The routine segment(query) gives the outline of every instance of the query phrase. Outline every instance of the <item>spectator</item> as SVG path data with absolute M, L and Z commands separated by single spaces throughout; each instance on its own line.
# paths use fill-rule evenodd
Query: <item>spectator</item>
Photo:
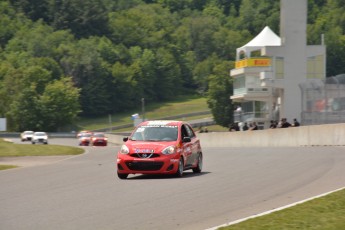
M 230 132 L 239 131 L 240 129 L 238 123 L 239 122 L 234 122 L 236 123 L 232 123 L 229 129 Z
M 300 126 L 300 123 L 296 120 L 298 119 L 294 118 L 292 126 L 296 127 Z
M 258 126 L 257 126 L 256 122 L 253 122 L 251 126 L 250 130 L 258 130 Z
M 235 131 L 240 131 L 239 123 L 237 122 L 235 122 L 234 129 L 235 127 Z
M 291 127 L 291 125 L 287 120 L 286 118 L 282 118 L 282 121 L 281 128 L 286 128 Z
M 247 122 L 245 122 L 243 127 L 242 128 L 243 131 L 247 131 L 249 128 Z
M 270 127 L 268 128 L 272 129 L 277 128 L 277 125 L 275 121 L 271 120 L 270 123 Z

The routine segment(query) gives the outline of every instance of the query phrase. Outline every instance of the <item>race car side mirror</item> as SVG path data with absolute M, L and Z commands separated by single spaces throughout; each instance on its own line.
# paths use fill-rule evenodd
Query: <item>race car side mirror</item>
M 183 140 L 184 143 L 191 142 L 191 138 L 189 137 L 184 137 Z

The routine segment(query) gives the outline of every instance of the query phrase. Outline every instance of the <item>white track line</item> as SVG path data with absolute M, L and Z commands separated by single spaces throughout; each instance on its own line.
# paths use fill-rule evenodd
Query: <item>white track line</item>
M 345 187 L 343 187 L 338 189 L 325 193 L 300 201 L 284 206 L 261 213 L 247 217 L 240 219 L 224 224 L 214 227 L 206 229 L 207 230 L 216 230 L 221 227 L 224 227 L 236 224 L 250 219 L 262 216 L 273 213 L 274 212 L 282 210 L 299 204 L 304 203 L 311 200 L 325 196 L 338 191 L 345 189 Z

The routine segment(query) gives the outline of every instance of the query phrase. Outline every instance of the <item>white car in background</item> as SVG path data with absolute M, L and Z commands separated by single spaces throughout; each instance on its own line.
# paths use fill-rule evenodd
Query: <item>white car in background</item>
M 44 144 L 48 144 L 48 137 L 47 133 L 43 132 L 34 132 L 33 136 L 31 140 L 32 144 L 40 143 Z
M 31 141 L 32 138 L 34 133 L 33 131 L 25 131 L 21 133 L 20 136 L 22 142 L 27 141 Z

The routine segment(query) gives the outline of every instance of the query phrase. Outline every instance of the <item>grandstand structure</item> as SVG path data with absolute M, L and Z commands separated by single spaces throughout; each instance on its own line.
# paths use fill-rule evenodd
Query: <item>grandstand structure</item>
M 230 71 L 230 75 L 233 79 L 233 95 L 229 96 L 232 101 L 239 105 L 238 109 L 234 113 L 235 121 L 244 122 L 256 122 L 261 129 L 269 127 L 270 120 L 279 120 L 284 117 L 290 122 L 295 118 L 303 123 L 313 124 L 321 121 L 315 111 L 310 110 L 311 97 L 317 100 L 328 93 L 332 87 L 338 87 L 327 82 L 326 77 L 326 48 L 324 44 L 323 36 L 321 35 L 321 44 L 317 45 L 307 45 L 307 0 L 281 0 L 280 19 L 280 35 L 276 34 L 267 26 L 254 38 L 249 42 L 236 50 L 236 57 L 235 68 Z M 325 90 L 319 95 L 312 93 L 314 84 L 321 85 Z

